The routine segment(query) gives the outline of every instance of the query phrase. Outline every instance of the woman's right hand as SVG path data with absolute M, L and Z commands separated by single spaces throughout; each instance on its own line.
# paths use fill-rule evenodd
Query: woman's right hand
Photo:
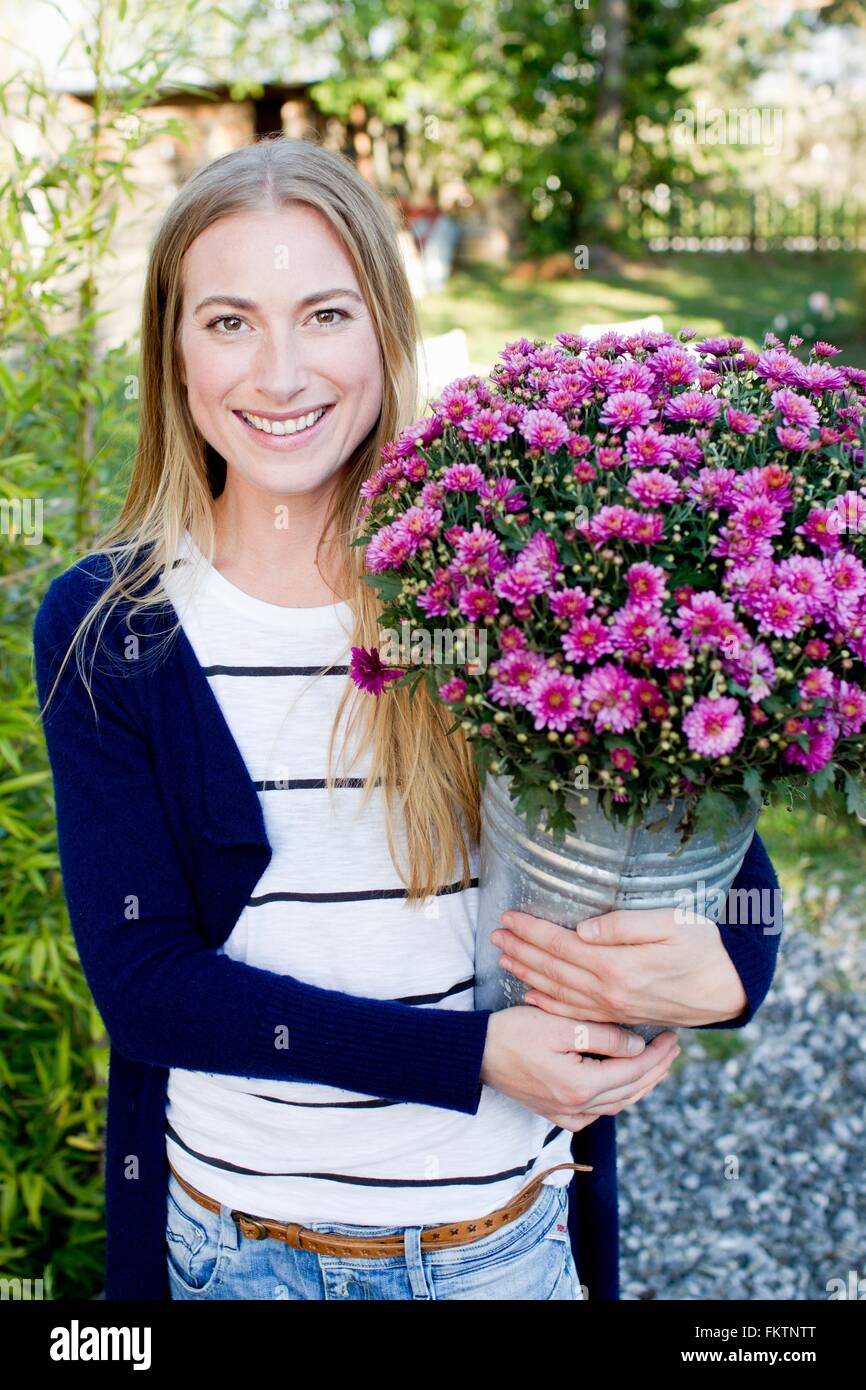
M 534 1007 L 522 1005 L 491 1012 L 480 1076 L 482 1081 L 565 1129 L 576 1132 L 604 1114 L 614 1114 L 634 1103 L 665 1078 L 679 1050 L 675 1031 L 668 1030 L 646 1044 L 635 1034 L 612 1023 L 580 1022 L 548 1014 Z M 603 1054 L 604 1061 L 588 1057 L 584 1053 Z M 642 1045 L 638 1053 L 632 1051 L 635 1040 Z

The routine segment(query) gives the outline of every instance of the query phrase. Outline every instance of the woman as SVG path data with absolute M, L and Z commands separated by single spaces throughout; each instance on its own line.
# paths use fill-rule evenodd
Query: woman
M 347 160 L 313 144 L 278 138 L 230 153 L 190 178 L 166 213 L 151 250 L 142 318 L 139 445 L 124 508 L 91 556 L 53 581 L 34 627 L 37 680 L 54 780 L 63 881 L 81 961 L 111 1041 L 106 1166 L 106 1297 L 580 1299 L 572 1203 L 573 1136 L 632 1105 L 665 1077 L 678 1048 L 669 1030 L 645 1047 L 613 1020 L 604 976 L 617 974 L 617 1007 L 628 1005 L 622 971 L 600 970 L 580 1023 L 528 1005 L 492 1015 L 472 1008 L 472 942 L 477 893 L 478 787 L 468 746 L 446 735 L 448 712 L 395 690 L 386 702 L 358 699 L 344 664 L 351 646 L 376 644 L 378 602 L 360 578 L 363 552 L 351 545 L 361 483 L 378 466 L 380 446 L 415 418 L 417 321 L 386 206 Z M 769 985 L 771 945 L 746 979 L 714 926 L 699 959 L 667 913 L 658 959 L 668 1007 L 688 1006 L 690 1023 L 746 1022 Z M 599 1174 L 613 1190 L 610 1144 Z

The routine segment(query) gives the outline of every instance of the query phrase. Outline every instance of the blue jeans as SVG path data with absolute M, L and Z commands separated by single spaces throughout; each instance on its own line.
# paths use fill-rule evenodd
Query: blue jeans
M 320 1255 L 292 1247 L 272 1237 L 253 1239 L 242 1236 L 225 1204 L 216 1215 L 189 1196 L 169 1170 L 166 1227 L 167 1265 L 172 1299 L 362 1300 L 380 1299 L 580 1300 L 582 1295 L 568 1235 L 568 1187 L 543 1184 L 534 1204 L 513 1222 L 470 1244 L 421 1253 L 420 1227 L 364 1226 L 322 1221 L 309 1223 L 309 1229 L 364 1236 L 403 1234 L 405 1251 L 398 1257 L 357 1258 Z

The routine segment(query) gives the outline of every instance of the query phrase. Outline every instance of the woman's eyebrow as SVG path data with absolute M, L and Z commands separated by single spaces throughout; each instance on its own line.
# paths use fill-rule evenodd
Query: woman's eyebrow
M 342 296 L 351 298 L 363 305 L 363 298 L 353 289 L 337 287 L 318 291 L 304 297 L 298 301 L 296 308 L 301 309 L 309 307 L 326 299 Z M 204 307 L 215 304 L 227 305 L 242 310 L 256 312 L 259 307 L 254 301 L 241 297 L 229 295 L 210 295 L 200 301 L 193 312 L 197 313 Z

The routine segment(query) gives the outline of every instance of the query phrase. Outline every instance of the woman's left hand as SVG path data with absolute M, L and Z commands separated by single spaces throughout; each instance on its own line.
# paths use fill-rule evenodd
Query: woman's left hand
M 704 916 L 674 909 L 616 910 L 580 924 L 576 931 L 514 909 L 502 915 L 509 921 L 490 935 L 503 954 L 498 963 L 532 989 L 523 1001 L 555 1014 L 586 1020 L 691 1027 L 736 1019 L 748 1005 L 748 998 L 716 924 Z M 599 929 L 594 940 L 581 935 L 590 926 Z

